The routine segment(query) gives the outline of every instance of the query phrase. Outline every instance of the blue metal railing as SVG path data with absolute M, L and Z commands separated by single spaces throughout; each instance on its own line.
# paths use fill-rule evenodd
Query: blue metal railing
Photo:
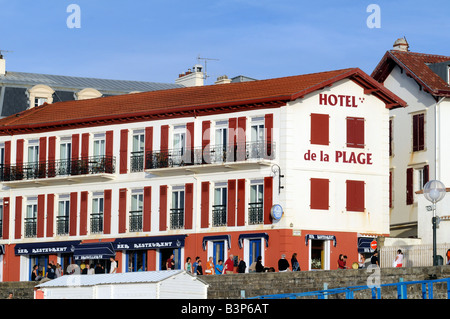
M 450 299 L 450 278 L 443 278 L 443 279 L 416 281 L 411 281 L 407 282 L 401 281 L 397 283 L 383 284 L 376 286 L 369 286 L 365 285 L 359 286 L 353 286 L 338 288 L 298 293 L 291 293 L 267 295 L 256 296 L 247 299 L 295 299 L 305 297 L 316 297 L 319 299 L 326 299 L 328 296 L 336 294 L 344 294 L 346 299 L 353 299 L 355 291 L 370 290 L 371 292 L 372 299 L 381 299 L 382 288 L 389 287 L 396 287 L 398 299 L 408 299 L 407 290 L 408 285 L 421 285 L 421 294 L 423 299 L 434 299 L 433 289 L 433 285 L 437 283 L 446 283 L 447 287 L 447 299 Z

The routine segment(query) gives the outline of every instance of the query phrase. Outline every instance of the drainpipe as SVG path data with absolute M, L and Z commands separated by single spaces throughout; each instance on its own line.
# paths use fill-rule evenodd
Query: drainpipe
M 440 117 L 439 120 L 439 129 L 438 126 L 438 116 L 440 116 L 440 114 L 438 111 L 438 107 L 440 104 L 445 98 L 444 96 L 435 103 L 435 145 L 434 149 L 435 153 L 435 180 L 440 180 L 440 161 L 441 157 L 440 156 L 440 136 L 441 138 L 440 129 Z M 439 163 L 438 161 L 439 158 Z

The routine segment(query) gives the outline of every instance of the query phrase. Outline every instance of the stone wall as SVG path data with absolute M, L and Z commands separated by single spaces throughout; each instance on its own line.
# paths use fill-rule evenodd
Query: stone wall
M 34 286 L 38 283 L 32 282 L 0 282 L 0 299 L 7 299 L 10 292 L 14 293 L 13 294 L 13 299 L 34 299 Z
M 286 293 L 295 293 L 320 290 L 324 289 L 325 282 L 329 289 L 350 286 L 368 285 L 368 279 L 372 280 L 375 273 L 364 269 L 346 269 L 344 270 L 316 271 L 286 272 L 237 274 L 206 276 L 201 277 L 209 284 L 208 293 L 208 299 L 241 299 L 241 291 L 245 290 L 245 298 L 262 295 Z M 402 277 L 404 281 L 413 281 L 446 278 L 450 277 L 450 266 L 430 267 L 388 268 L 380 269 L 379 284 L 398 283 Z M 434 298 L 447 298 L 447 289 L 446 284 L 435 284 L 434 289 Z M 421 299 L 421 284 L 408 287 L 408 299 Z M 382 299 L 397 299 L 397 291 L 395 287 L 382 288 Z M 371 290 L 355 293 L 354 298 L 371 298 Z M 344 294 L 329 296 L 329 298 L 345 298 Z M 375 282 L 369 280 L 369 284 Z

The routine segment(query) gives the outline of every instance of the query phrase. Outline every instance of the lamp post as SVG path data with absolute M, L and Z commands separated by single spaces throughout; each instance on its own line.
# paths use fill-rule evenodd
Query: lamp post
M 424 185 L 423 191 L 425 198 L 429 201 L 433 203 L 433 215 L 432 219 L 433 239 L 433 266 L 437 266 L 438 262 L 437 260 L 436 243 L 436 203 L 444 198 L 446 193 L 446 189 L 444 185 L 441 181 L 435 180 L 430 180 Z

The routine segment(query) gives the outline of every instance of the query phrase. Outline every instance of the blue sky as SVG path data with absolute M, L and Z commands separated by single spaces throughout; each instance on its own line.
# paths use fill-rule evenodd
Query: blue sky
M 397 38 L 405 36 L 410 44 L 411 51 L 446 55 L 450 55 L 450 0 L 417 1 L 413 0 L 381 1 L 348 0 L 332 1 L 269 0 L 193 0 L 189 1 L 167 0 L 131 0 L 127 1 L 105 0 L 0 0 L 0 49 L 14 51 L 6 54 L 8 71 L 17 71 L 130 80 L 137 80 L 173 83 L 177 76 L 197 63 L 197 56 L 219 60 L 208 62 L 208 84 L 212 84 L 217 77 L 225 74 L 230 77 L 242 75 L 260 79 L 310 73 L 352 67 L 358 67 L 370 74 L 385 52 L 390 49 Z M 81 28 L 68 28 L 66 22 L 70 14 L 65 11 L 71 3 L 79 5 L 81 12 Z M 368 28 L 366 21 L 372 12 L 365 12 L 369 4 L 377 4 L 380 9 L 381 28 Z

